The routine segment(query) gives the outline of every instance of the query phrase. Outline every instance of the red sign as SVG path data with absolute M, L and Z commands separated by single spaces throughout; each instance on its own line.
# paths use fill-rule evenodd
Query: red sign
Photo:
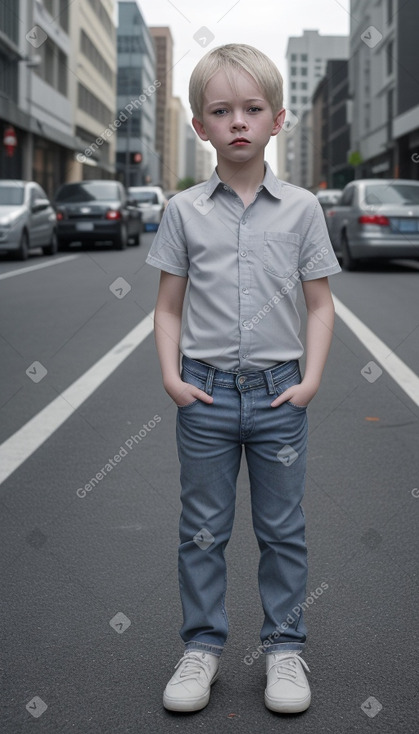
M 6 150 L 6 154 L 9 158 L 13 156 L 18 143 L 18 142 L 15 130 L 12 126 L 8 126 L 4 132 L 3 143 Z

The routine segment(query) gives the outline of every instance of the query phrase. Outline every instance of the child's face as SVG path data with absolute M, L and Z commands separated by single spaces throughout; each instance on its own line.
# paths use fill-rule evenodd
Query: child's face
M 232 73 L 233 85 L 228 79 L 224 71 L 219 70 L 210 80 L 205 89 L 203 104 L 202 120 L 193 119 L 194 128 L 202 140 L 209 140 L 221 157 L 232 162 L 245 163 L 256 157 L 263 157 L 264 150 L 271 136 L 276 135 L 281 129 L 285 115 L 285 109 L 278 112 L 275 117 L 270 106 L 253 77 L 245 71 L 236 71 Z

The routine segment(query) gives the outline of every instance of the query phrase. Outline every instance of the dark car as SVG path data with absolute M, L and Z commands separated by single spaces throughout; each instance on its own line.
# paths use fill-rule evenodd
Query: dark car
M 56 220 L 53 207 L 45 192 L 37 183 L 19 180 L 0 180 L 0 251 L 9 253 L 21 260 L 26 260 L 29 254 L 29 250 L 41 247 L 45 255 L 54 255 L 57 250 L 56 227 Z
M 67 249 L 71 242 L 91 243 L 101 241 L 111 241 L 116 248 L 120 250 L 125 249 L 130 239 L 135 245 L 139 245 L 142 228 L 141 212 L 133 203 L 128 200 L 125 188 L 120 182 L 112 180 L 90 180 L 64 184 L 58 189 L 55 199 L 58 245 L 60 250 Z
M 331 241 L 336 253 L 342 260 L 343 267 L 348 270 L 354 270 L 360 262 L 369 258 L 381 260 L 415 258 L 419 258 L 419 182 L 405 179 L 358 179 L 347 184 L 338 203 L 327 211 L 326 220 Z

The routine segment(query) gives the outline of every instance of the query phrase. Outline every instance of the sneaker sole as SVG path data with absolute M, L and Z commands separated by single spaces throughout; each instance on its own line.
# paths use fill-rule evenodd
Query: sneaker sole
M 270 710 L 279 713 L 299 713 L 307 710 L 310 705 L 311 701 L 311 693 L 304 699 L 300 701 L 292 702 L 283 701 L 281 702 L 270 698 L 265 692 L 265 706 Z
M 163 704 L 164 708 L 170 711 L 181 712 L 193 712 L 201 710 L 208 705 L 210 698 L 211 688 L 208 692 L 196 699 L 178 699 L 167 697 L 165 693 L 163 696 Z M 218 677 L 217 673 L 211 682 L 211 686 L 215 683 Z

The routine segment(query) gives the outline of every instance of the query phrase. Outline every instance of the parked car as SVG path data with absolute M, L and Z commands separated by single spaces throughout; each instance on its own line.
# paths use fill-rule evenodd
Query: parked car
M 340 198 L 342 194 L 342 190 L 338 189 L 321 189 L 315 194 L 325 214 L 331 208 L 338 203 Z
M 128 194 L 131 200 L 136 202 L 142 214 L 142 218 L 145 231 L 153 231 L 157 230 L 162 218 L 164 210 L 167 204 L 165 197 L 161 188 L 157 186 L 143 186 L 139 187 L 129 187 Z
M 67 249 L 71 242 L 89 243 L 100 241 L 111 241 L 118 250 L 126 249 L 128 242 L 132 238 L 134 245 L 139 245 L 142 228 L 141 213 L 133 203 L 129 202 L 125 188 L 120 182 L 112 180 L 88 180 L 64 184 L 58 189 L 55 199 L 58 245 L 60 249 Z
M 19 260 L 27 260 L 30 249 L 41 247 L 45 255 L 54 255 L 57 251 L 57 243 L 55 213 L 52 205 L 45 192 L 37 183 L 20 180 L 0 180 L 0 251 L 12 252 Z
M 360 179 L 349 183 L 344 189 L 338 204 L 327 211 L 326 219 L 332 244 L 337 255 L 341 257 L 343 266 L 347 270 L 353 270 L 361 260 L 369 258 L 390 259 L 419 258 L 419 181 L 399 179 Z

